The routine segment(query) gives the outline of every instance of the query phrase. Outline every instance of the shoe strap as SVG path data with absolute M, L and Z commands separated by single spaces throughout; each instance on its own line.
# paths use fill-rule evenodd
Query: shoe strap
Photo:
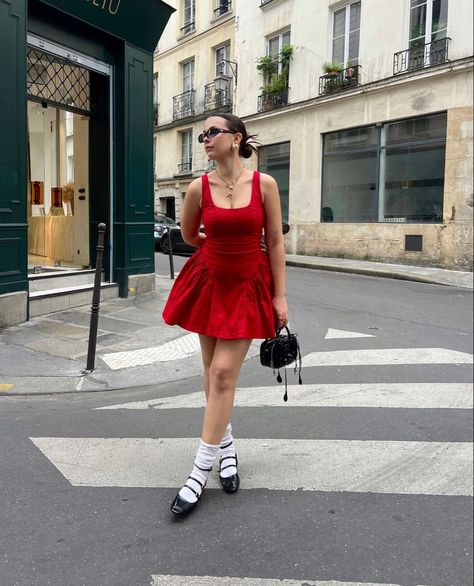
M 209 468 L 203 468 L 196 464 L 196 462 L 194 462 L 194 466 L 195 466 L 200 470 L 204 472 L 211 472 L 212 470 L 212 466 Z
M 233 444 L 233 440 L 230 441 L 230 442 L 225 445 L 220 445 L 219 448 L 221 450 L 225 449 L 232 445 Z
M 236 462 L 237 464 L 237 455 L 235 454 L 236 455 L 231 455 L 220 458 L 220 463 L 227 459 L 234 459 Z
M 189 476 L 185 484 L 187 486 L 190 488 L 188 484 L 188 480 L 192 480 L 198 484 L 203 490 L 205 485 L 198 479 L 192 476 Z

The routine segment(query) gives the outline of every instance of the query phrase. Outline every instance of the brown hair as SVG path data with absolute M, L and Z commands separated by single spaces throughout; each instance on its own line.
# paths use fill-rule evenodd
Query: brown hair
M 226 120 L 228 129 L 235 133 L 239 133 L 242 135 L 242 139 L 240 143 L 239 155 L 244 158 L 250 158 L 254 152 L 258 158 L 259 154 L 258 149 L 260 145 L 255 139 L 257 135 L 249 135 L 243 121 L 238 117 L 229 113 L 217 113 L 212 116 L 220 117 Z

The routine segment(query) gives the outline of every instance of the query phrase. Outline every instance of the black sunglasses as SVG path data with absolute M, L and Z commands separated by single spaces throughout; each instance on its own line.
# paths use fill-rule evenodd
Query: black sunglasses
M 212 127 L 198 135 L 198 141 L 199 143 L 203 143 L 205 138 L 207 138 L 211 139 L 217 136 L 218 134 L 222 133 L 226 133 L 235 134 L 232 131 L 215 127 Z

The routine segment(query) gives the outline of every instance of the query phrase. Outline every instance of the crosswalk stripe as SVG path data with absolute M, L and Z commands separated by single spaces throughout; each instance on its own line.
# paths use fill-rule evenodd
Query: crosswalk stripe
M 329 328 L 325 336 L 325 339 L 338 339 L 361 338 L 369 338 L 376 336 L 369 334 L 350 331 L 341 330 Z
M 264 439 L 239 439 L 237 446 L 243 488 L 250 489 L 367 492 L 399 494 L 447 495 L 472 495 L 472 447 L 470 443 L 456 442 L 373 441 Z M 195 438 L 86 438 L 34 437 L 31 440 L 73 486 L 122 487 L 180 487 L 187 476 L 199 440 Z M 218 480 L 214 475 L 209 482 L 210 487 L 218 487 Z
M 346 366 L 412 364 L 472 364 L 474 355 L 466 353 L 443 348 L 403 348 L 401 349 L 366 349 L 320 352 L 313 352 L 303 357 L 303 367 L 329 366 Z
M 191 333 L 157 346 L 138 349 L 137 350 L 123 351 L 101 354 L 100 357 L 107 365 L 110 369 L 115 370 L 139 366 L 144 366 L 160 362 L 172 361 L 185 359 L 200 352 L 199 334 Z M 260 340 L 254 340 L 251 345 L 247 354 L 246 359 L 252 358 L 259 354 L 259 346 Z
M 289 400 L 283 407 L 355 407 L 378 408 L 415 408 L 468 409 L 473 407 L 473 385 L 469 383 L 375 383 L 371 384 L 312 384 L 288 386 Z M 205 404 L 204 391 L 155 399 L 109 405 L 96 408 L 96 410 L 127 409 L 136 410 L 157 409 L 202 408 Z M 282 406 L 282 385 L 278 386 L 238 388 L 235 397 L 235 407 Z
M 224 576 L 190 576 L 168 575 L 152 575 L 152 582 L 151 586 L 401 586 L 396 584 L 357 582 L 324 581 L 298 580 L 285 579 L 281 580 L 276 579 L 254 578 L 244 578 Z

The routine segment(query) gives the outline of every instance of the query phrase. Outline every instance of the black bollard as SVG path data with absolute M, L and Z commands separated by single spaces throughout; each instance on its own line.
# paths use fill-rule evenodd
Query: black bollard
M 170 277 L 173 281 L 174 279 L 174 263 L 172 246 L 171 229 L 172 228 L 167 228 L 168 241 L 169 253 L 168 251 L 169 257 L 170 273 Z
M 94 370 L 95 364 L 96 345 L 100 304 L 102 266 L 104 246 L 104 239 L 106 227 L 106 224 L 100 223 L 98 226 L 98 239 L 96 261 L 96 267 L 93 292 L 91 311 L 90 328 L 88 348 L 86 371 L 90 372 Z

